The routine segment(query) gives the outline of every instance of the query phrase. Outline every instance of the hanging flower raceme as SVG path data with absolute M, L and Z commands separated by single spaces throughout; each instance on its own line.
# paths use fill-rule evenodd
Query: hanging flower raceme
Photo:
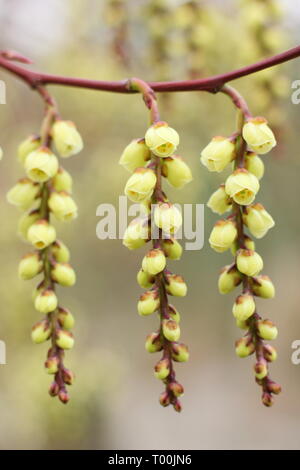
M 69 251 L 65 244 L 57 239 L 56 231 L 50 220 L 52 214 L 60 221 L 68 221 L 77 217 L 77 207 L 71 195 L 72 191 L 72 176 L 59 165 L 59 159 L 51 148 L 52 142 L 60 157 L 66 158 L 77 153 L 82 150 L 83 145 L 81 137 L 73 123 L 69 121 L 64 121 L 58 118 L 55 109 L 48 107 L 40 136 L 31 135 L 19 145 L 18 154 L 19 161 L 23 165 L 27 176 L 21 179 L 7 194 L 8 201 L 26 212 L 22 215 L 19 225 L 19 232 L 23 239 L 32 245 L 33 250 L 24 256 L 20 262 L 18 270 L 20 279 L 29 280 L 41 275 L 39 283 L 33 293 L 34 307 L 44 317 L 33 326 L 31 335 L 33 342 L 39 344 L 49 340 L 51 344 L 45 364 L 46 372 L 53 375 L 54 379 L 49 390 L 50 396 L 57 396 L 63 404 L 70 400 L 66 386 L 73 384 L 74 374 L 64 366 L 64 360 L 65 350 L 73 348 L 74 340 L 71 330 L 74 325 L 74 318 L 69 310 L 60 306 L 55 290 L 56 284 L 63 286 L 73 286 L 76 281 L 75 271 L 69 263 L 70 255 Z
M 152 245 L 144 257 L 137 278 L 138 284 L 146 290 L 140 297 L 138 304 L 138 313 L 142 316 L 147 316 L 157 312 L 160 320 L 160 325 L 158 330 L 148 335 L 145 346 L 147 351 L 151 353 L 162 351 L 162 357 L 155 366 L 154 371 L 155 376 L 165 384 L 165 390 L 160 397 L 160 402 L 163 407 L 172 404 L 176 411 L 181 411 L 181 404 L 179 398 L 184 392 L 182 385 L 176 381 L 173 362 L 184 362 L 188 360 L 189 355 L 187 346 L 179 342 L 180 338 L 180 315 L 174 306 L 169 303 L 168 295 L 180 297 L 185 296 L 187 292 L 187 287 L 182 277 L 171 273 L 166 267 L 168 259 L 176 260 L 180 259 L 182 252 L 182 247 L 175 237 L 182 224 L 182 218 L 180 210 L 168 200 L 162 190 L 161 184 L 162 176 L 166 178 L 170 185 L 180 189 L 192 179 L 192 174 L 188 166 L 180 156 L 174 154 L 179 143 L 179 137 L 176 131 L 168 126 L 166 122 L 156 121 L 147 131 L 144 139 L 135 140 L 125 148 L 119 163 L 132 173 L 125 187 L 125 193 L 130 200 L 141 203 L 141 215 L 131 222 L 125 232 L 122 243 L 129 249 L 136 249 L 152 241 Z
M 267 299 L 273 298 L 275 294 L 274 285 L 268 276 L 260 274 L 263 268 L 263 259 L 255 250 L 254 241 L 244 233 L 244 227 L 248 228 L 251 235 L 257 238 L 262 238 L 275 223 L 272 217 L 261 204 L 253 202 L 260 188 L 259 179 L 263 178 L 264 166 L 262 161 L 256 154 L 265 154 L 276 145 L 275 137 L 264 118 L 250 118 L 247 113 L 246 120 L 243 115 L 243 126 L 231 138 L 215 137 L 207 147 L 201 152 L 201 162 L 211 171 L 220 172 L 233 161 L 233 172 L 226 180 L 211 196 L 207 205 L 212 211 L 221 215 L 231 210 L 231 214 L 225 219 L 219 220 L 215 225 L 209 237 L 209 242 L 214 251 L 221 252 L 231 249 L 234 256 L 233 263 L 223 268 L 219 277 L 218 284 L 219 292 L 224 295 L 232 291 L 242 283 L 243 289 L 242 294 L 238 295 L 234 303 L 232 311 L 238 327 L 246 331 L 245 335 L 236 342 L 236 354 L 240 357 L 246 357 L 255 353 L 256 359 L 254 370 L 256 381 L 262 388 L 262 401 L 264 405 L 269 406 L 273 404 L 272 394 L 278 394 L 281 390 L 280 386 L 269 378 L 268 364 L 276 359 L 277 355 L 274 347 L 264 341 L 274 340 L 277 335 L 277 327 L 269 320 L 262 320 L 256 310 L 255 296 Z M 236 93 L 231 88 L 231 94 Z

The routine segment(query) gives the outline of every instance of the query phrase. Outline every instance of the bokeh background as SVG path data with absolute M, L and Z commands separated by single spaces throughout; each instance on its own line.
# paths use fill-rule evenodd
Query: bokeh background
M 272 409 L 265 409 L 260 402 L 260 390 L 254 382 L 252 370 L 253 358 L 240 360 L 234 354 L 234 341 L 241 335 L 230 312 L 235 295 L 219 296 L 216 285 L 219 268 L 231 260 L 231 254 L 219 255 L 210 250 L 207 241 L 201 251 L 189 251 L 171 268 L 185 277 L 189 287 L 188 296 L 175 302 L 182 315 L 182 340 L 190 346 L 191 362 L 176 367 L 178 378 L 185 385 L 184 410 L 180 415 L 159 406 L 158 399 L 162 386 L 153 376 L 152 369 L 156 359 L 144 351 L 145 336 L 157 326 L 157 318 L 140 319 L 135 309 L 140 290 L 135 279 L 144 251 L 128 252 L 119 240 L 99 240 L 96 236 L 96 207 L 103 202 L 117 205 L 128 175 L 117 163 L 123 149 L 133 138 L 142 137 L 148 123 L 148 116 L 140 96 L 126 96 L 86 90 L 50 86 L 63 117 L 75 121 L 85 141 L 85 149 L 81 154 L 63 163 L 74 177 L 74 190 L 81 216 L 70 224 L 57 224 L 58 236 L 70 246 L 78 278 L 76 287 L 59 291 L 62 305 L 70 308 L 76 317 L 76 348 L 67 354 L 66 362 L 76 373 L 77 379 L 71 390 L 71 401 L 66 407 L 46 394 L 51 378 L 42 370 L 46 347 L 33 345 L 30 339 L 30 326 L 40 318 L 30 300 L 35 281 L 21 282 L 17 277 L 18 260 L 28 249 L 16 236 L 16 227 L 20 213 L 6 202 L 6 192 L 24 173 L 16 158 L 16 147 L 27 134 L 38 132 L 43 113 L 40 97 L 20 81 L 1 70 L 0 75 L 7 88 L 7 104 L 0 107 L 0 141 L 5 153 L 0 170 L 1 255 L 0 284 L 1 313 L 0 337 L 7 345 L 7 365 L 0 365 L 0 449 L 299 449 L 300 401 L 300 367 L 291 363 L 291 342 L 300 338 L 299 191 L 299 131 L 300 107 L 291 103 L 291 83 L 300 77 L 298 60 L 267 72 L 238 80 L 234 84 L 247 98 L 253 114 L 264 114 L 276 129 L 280 142 L 277 150 L 265 156 L 266 172 L 258 199 L 273 215 L 278 224 L 256 247 L 265 260 L 265 273 L 269 274 L 277 287 L 276 300 L 259 302 L 260 314 L 275 321 L 280 331 L 276 345 L 280 356 L 271 369 L 272 377 L 283 384 L 283 392 Z M 133 75 L 148 79 L 172 79 L 221 73 L 299 43 L 300 8 L 294 0 L 208 1 L 197 2 L 128 0 L 123 2 L 88 0 L 44 0 L 0 0 L 1 48 L 15 49 L 34 60 L 36 70 L 97 79 L 122 79 Z M 167 193 L 174 202 L 205 203 L 224 175 L 211 174 L 199 164 L 200 152 L 214 134 L 229 135 L 234 131 L 235 114 L 227 97 L 194 92 L 159 96 L 162 115 L 181 135 L 180 151 L 193 169 L 194 181 L 180 192 L 169 188 Z M 206 241 L 216 217 L 207 209 L 205 213 L 205 233 Z

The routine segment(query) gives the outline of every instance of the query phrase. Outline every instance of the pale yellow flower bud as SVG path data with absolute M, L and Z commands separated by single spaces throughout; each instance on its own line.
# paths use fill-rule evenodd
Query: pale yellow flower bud
M 168 157 L 172 155 L 176 150 L 179 144 L 179 135 L 174 129 L 170 128 L 166 122 L 158 122 L 151 126 L 147 131 L 145 136 L 145 140 L 146 144 L 154 154 L 160 157 Z
M 242 358 L 247 357 L 252 354 L 255 350 L 255 346 L 252 340 L 247 336 L 244 337 L 236 341 L 235 346 L 235 351 L 238 357 Z
M 137 306 L 138 310 L 138 312 L 141 316 L 145 316 L 150 315 L 156 311 L 159 307 L 160 303 L 159 294 L 157 290 L 149 290 L 141 295 Z
M 189 359 L 189 353 L 188 348 L 185 344 L 181 343 L 177 344 L 175 343 L 173 344 L 172 345 L 172 358 L 177 362 L 187 362 Z
M 50 209 L 58 220 L 66 222 L 66 221 L 70 221 L 76 218 L 78 214 L 78 209 L 76 203 L 68 193 L 61 191 L 63 192 L 52 192 L 50 196 L 48 201 L 48 205 Z
M 275 223 L 271 215 L 265 210 L 264 206 L 259 203 L 251 205 L 247 207 L 244 213 L 243 218 L 244 223 L 246 224 L 252 234 L 257 238 L 261 238 L 267 233 L 270 228 L 274 227 Z
M 57 150 L 61 157 L 67 158 L 80 152 L 83 148 L 83 142 L 81 136 L 76 128 L 75 124 L 70 121 L 57 120 L 54 124 L 52 128 L 52 136 Z
M 248 152 L 246 153 L 245 162 L 245 167 L 248 171 L 256 176 L 259 181 L 263 176 L 264 174 L 264 164 L 261 158 L 258 156 L 253 152 Z
M 172 320 L 173 320 L 178 323 L 180 322 L 180 315 L 176 308 L 173 305 L 169 304 L 168 309 L 168 313 Z
M 184 393 L 184 389 L 182 385 L 180 383 L 176 382 L 171 382 L 168 387 L 171 392 L 172 392 L 175 397 L 179 397 L 183 395 Z
M 58 162 L 57 157 L 53 154 L 49 148 L 45 147 L 41 147 L 27 155 L 26 159 L 24 164 L 26 172 L 29 178 L 33 181 L 43 183 L 54 177 L 58 170 Z
M 180 328 L 177 322 L 173 320 L 169 319 L 165 319 L 162 323 L 162 328 L 163 334 L 166 339 L 170 341 L 178 341 L 180 337 Z
M 41 144 L 40 137 L 36 135 L 31 135 L 23 141 L 18 147 L 18 152 L 17 150 L 18 158 L 21 164 L 24 164 L 26 158 L 28 154 L 36 150 L 40 147 Z
M 147 253 L 143 259 L 142 264 L 142 268 L 143 270 L 151 275 L 155 275 L 163 271 L 166 265 L 166 259 L 164 253 L 161 249 L 152 249 Z
M 184 280 L 180 275 L 172 274 L 167 273 L 166 276 L 167 281 L 166 285 L 166 289 L 168 293 L 168 294 L 179 297 L 183 297 L 186 296 L 187 292 L 187 286 Z
M 62 241 L 57 240 L 52 244 L 51 249 L 51 251 L 53 256 L 55 260 L 56 261 L 60 263 L 68 263 L 70 259 L 70 252 L 68 248 Z
M 151 156 L 151 152 L 145 143 L 145 139 L 136 139 L 131 142 L 124 150 L 118 163 L 123 166 L 127 170 L 132 173 L 136 168 L 144 166 L 146 162 L 150 160 Z
M 235 144 L 227 138 L 220 136 L 215 136 L 211 141 L 202 151 L 200 160 L 203 165 L 210 171 L 221 172 L 235 157 Z
M 150 236 L 150 229 L 148 221 L 148 217 L 138 217 L 133 219 L 128 226 L 125 231 L 123 238 L 123 245 L 131 250 L 137 249 L 145 245 L 148 240 L 149 242 Z
M 225 251 L 229 249 L 235 240 L 237 236 L 237 231 L 236 226 L 234 222 L 230 220 L 219 220 L 214 226 L 211 232 L 209 239 L 210 246 L 216 251 L 220 253 Z
M 241 205 L 247 205 L 251 203 L 254 199 L 259 189 L 259 182 L 256 176 L 245 169 L 241 168 L 234 171 L 227 179 L 225 185 L 225 190 L 228 195 L 233 198 L 235 202 Z
M 56 238 L 56 233 L 55 229 L 47 220 L 41 219 L 33 223 L 28 230 L 27 235 L 28 241 L 36 248 L 41 250 L 48 246 L 54 242 Z
M 269 362 L 274 362 L 277 358 L 277 353 L 276 349 L 272 346 L 268 344 L 265 344 L 263 348 L 263 355 L 265 359 Z M 272 392 L 275 393 L 277 392 Z
M 258 333 L 261 338 L 265 340 L 272 340 L 276 339 L 278 334 L 278 330 L 274 323 L 272 321 L 268 320 L 258 320 L 257 325 Z
M 74 338 L 71 332 L 64 330 L 59 330 L 57 333 L 56 343 L 60 348 L 70 350 L 68 349 L 72 349 L 74 345 Z
M 242 320 L 236 319 L 236 326 L 241 329 L 244 330 L 248 330 L 249 328 L 248 321 L 246 320 Z
M 17 184 L 10 189 L 7 194 L 7 199 L 9 203 L 15 205 L 21 209 L 25 210 L 31 207 L 37 197 L 39 193 L 41 188 L 39 184 L 32 182 L 29 178 L 24 178 L 19 180 Z
M 25 280 L 29 280 L 31 279 L 41 272 L 43 268 L 43 263 L 39 254 L 40 253 L 30 253 L 26 255 L 25 254 L 19 264 L 18 271 L 18 272 L 20 279 Z
M 260 255 L 256 252 L 251 250 L 245 249 L 240 249 L 237 253 L 236 261 L 238 270 L 242 273 L 248 276 L 254 276 L 258 274 L 263 268 L 263 261 Z
M 54 177 L 53 176 L 52 183 L 53 187 L 57 192 L 64 191 L 70 194 L 72 193 L 72 186 L 73 180 L 72 182 L 72 177 L 69 172 L 67 172 L 64 168 L 60 167 L 58 171 Z
M 28 241 L 27 236 L 28 231 L 31 225 L 35 222 L 40 218 L 39 210 L 35 210 L 28 213 L 23 214 L 19 221 L 18 226 L 18 234 L 23 240 Z
M 261 276 L 254 277 L 252 280 L 252 287 L 254 294 L 260 297 L 267 299 L 273 298 L 275 295 L 275 289 L 274 285 L 271 280 L 267 275 L 259 275 Z
M 163 244 L 162 245 L 165 255 L 169 258 L 174 260 L 178 260 L 181 258 L 182 252 L 182 247 L 179 242 L 175 239 L 171 238 L 172 239 L 167 239 L 163 240 Z
M 51 276 L 53 280 L 63 286 L 72 286 L 75 284 L 76 280 L 76 275 L 74 269 L 67 263 L 55 263 L 55 264 L 51 271 Z
M 155 281 L 155 277 L 146 272 L 141 269 L 140 270 L 137 275 L 137 281 L 140 286 L 141 287 L 146 289 L 152 287 Z
M 192 174 L 190 169 L 184 161 L 181 156 L 175 155 L 165 158 L 163 161 L 162 172 L 163 176 L 165 176 L 170 184 L 174 187 L 179 189 L 183 187 L 188 183 L 192 181 Z
M 158 204 L 154 211 L 154 221 L 157 227 L 161 228 L 166 234 L 175 233 L 181 227 L 182 223 L 182 216 L 178 208 L 171 203 L 166 202 Z
M 37 296 L 34 303 L 36 310 L 44 314 L 46 314 L 52 312 L 56 309 L 58 304 L 58 300 L 55 293 L 52 289 L 45 289 L 47 290 L 42 290 Z
M 242 276 L 234 265 L 228 265 L 223 268 L 220 275 L 218 280 L 218 284 L 219 292 L 222 294 L 226 294 L 232 291 L 240 284 L 242 280 Z
M 58 309 L 58 313 L 57 318 L 59 323 L 62 328 L 69 330 L 73 328 L 75 323 L 74 317 L 68 309 L 63 308 L 59 307 Z
M 37 323 L 33 326 L 31 334 L 32 341 L 37 344 L 43 343 L 44 342 L 48 340 L 51 334 L 51 329 L 48 320 L 44 320 L 42 321 Z
M 45 365 L 46 372 L 49 374 L 56 374 L 58 370 L 59 361 L 58 357 L 54 356 L 55 357 L 50 357 L 46 360 Z
M 255 303 L 252 295 L 248 294 L 242 294 L 236 298 L 232 311 L 235 318 L 241 321 L 245 321 L 250 317 L 252 316 L 255 311 Z
M 247 143 L 251 150 L 259 154 L 264 154 L 270 151 L 276 144 L 276 140 L 274 135 L 272 131 L 267 124 L 267 119 L 259 117 L 249 119 L 244 125 L 243 128 L 243 137 Z
M 156 176 L 154 171 L 146 168 L 141 167 L 136 169 L 127 182 L 125 188 L 125 194 L 131 201 L 136 202 L 140 202 L 151 197 L 156 183 Z
M 207 207 L 209 207 L 213 212 L 221 215 L 230 210 L 232 206 L 232 202 L 230 198 L 227 194 L 225 190 L 225 184 L 222 184 L 210 197 L 207 203 Z
M 149 334 L 146 339 L 145 346 L 146 351 L 150 353 L 153 353 L 161 351 L 163 347 L 161 340 L 160 334 L 159 332 L 156 332 Z
M 268 372 L 267 366 L 265 362 L 257 362 L 254 367 L 255 375 L 257 379 L 261 380 L 267 376 Z
M 255 251 L 255 244 L 253 240 L 249 237 L 246 235 L 244 235 L 244 244 L 247 249 Z M 237 252 L 240 248 L 239 249 L 239 244 L 237 240 L 236 240 L 231 247 L 231 251 L 234 256 L 235 256 Z
M 162 359 L 155 365 L 154 372 L 155 377 L 161 380 L 163 380 L 167 378 L 170 372 L 170 368 L 168 359 Z

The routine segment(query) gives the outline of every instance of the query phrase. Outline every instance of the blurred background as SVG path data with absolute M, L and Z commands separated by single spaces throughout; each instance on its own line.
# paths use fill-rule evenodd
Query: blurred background
M 80 155 L 63 162 L 74 178 L 74 194 L 80 210 L 79 218 L 70 224 L 56 224 L 59 237 L 70 247 L 78 278 L 76 287 L 59 291 L 62 306 L 69 307 L 76 317 L 76 347 L 66 356 L 66 365 L 75 371 L 77 379 L 71 390 L 71 400 L 67 407 L 47 395 L 50 378 L 42 369 L 47 347 L 32 345 L 30 337 L 31 325 L 40 318 L 33 308 L 31 297 L 34 281 L 22 282 L 16 277 L 19 258 L 29 249 L 17 238 L 16 229 L 20 213 L 6 202 L 6 192 L 24 173 L 16 158 L 16 147 L 27 135 L 38 131 L 43 114 L 43 105 L 39 96 L 18 80 L 0 69 L 0 76 L 7 88 L 6 105 L 0 105 L 0 143 L 5 153 L 1 166 L 0 231 L 1 249 L 0 290 L 1 308 L 0 337 L 7 345 L 7 365 L 0 365 L 0 448 L 8 449 L 298 449 L 299 442 L 300 404 L 300 367 L 291 363 L 291 342 L 300 338 L 299 189 L 300 165 L 299 154 L 299 131 L 300 107 L 291 103 L 291 83 L 300 78 L 298 60 L 237 81 L 233 85 L 244 94 L 254 115 L 262 114 L 269 119 L 280 141 L 276 150 L 264 157 L 266 172 L 258 199 L 275 218 L 277 225 L 257 246 L 265 261 L 265 274 L 270 275 L 277 288 L 276 300 L 258 302 L 260 314 L 275 321 L 280 332 L 276 345 L 280 357 L 271 367 L 271 376 L 283 385 L 283 392 L 270 410 L 261 405 L 259 388 L 253 380 L 253 358 L 240 360 L 234 354 L 234 341 L 241 336 L 231 313 L 234 294 L 223 297 L 216 291 L 219 268 L 232 261 L 229 253 L 218 255 L 209 248 L 207 241 L 201 251 L 187 251 L 179 263 L 173 262 L 171 269 L 185 277 L 189 288 L 188 297 L 174 301 L 182 315 L 182 340 L 190 346 L 191 356 L 189 363 L 176 366 L 178 380 L 185 385 L 184 410 L 179 416 L 171 408 L 163 409 L 157 402 L 163 386 L 154 378 L 152 369 L 158 357 L 144 352 L 144 337 L 156 327 L 158 318 L 140 318 L 135 309 L 140 290 L 135 277 L 145 250 L 129 252 L 119 240 L 99 240 L 96 236 L 96 207 L 102 203 L 116 204 L 129 175 L 117 164 L 122 150 L 132 139 L 142 137 L 148 124 L 148 115 L 140 96 L 130 96 L 53 86 L 48 87 L 57 100 L 62 117 L 75 122 L 85 141 L 85 149 Z M 117 1 L 0 0 L 1 49 L 15 49 L 34 60 L 34 69 L 56 74 L 114 80 L 135 76 L 150 80 L 176 79 L 221 73 L 299 44 L 300 8 L 294 0 L 204 1 L 129 0 Z M 159 96 L 161 114 L 181 135 L 180 151 L 193 170 L 194 181 L 181 191 L 166 188 L 172 202 L 205 203 L 211 193 L 226 176 L 209 173 L 199 162 L 200 151 L 214 135 L 229 135 L 234 131 L 235 115 L 228 97 L 194 92 Z M 217 217 L 205 209 L 205 239 Z

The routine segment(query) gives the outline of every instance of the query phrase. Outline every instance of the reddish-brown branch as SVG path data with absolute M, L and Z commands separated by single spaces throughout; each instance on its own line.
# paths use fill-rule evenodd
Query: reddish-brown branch
M 202 79 L 166 82 L 149 82 L 148 85 L 156 92 L 202 91 L 217 93 L 225 84 L 229 82 L 265 69 L 294 59 L 300 56 L 300 45 L 282 53 L 262 60 L 258 62 L 224 74 L 221 74 Z M 40 85 L 54 84 L 59 85 L 85 88 L 120 93 L 136 93 L 137 90 L 128 87 L 128 80 L 118 81 L 103 81 L 60 76 L 31 71 L 17 65 L 6 58 L 3 51 L 0 55 L 0 67 L 8 71 L 17 76 L 29 85 L 34 88 Z

